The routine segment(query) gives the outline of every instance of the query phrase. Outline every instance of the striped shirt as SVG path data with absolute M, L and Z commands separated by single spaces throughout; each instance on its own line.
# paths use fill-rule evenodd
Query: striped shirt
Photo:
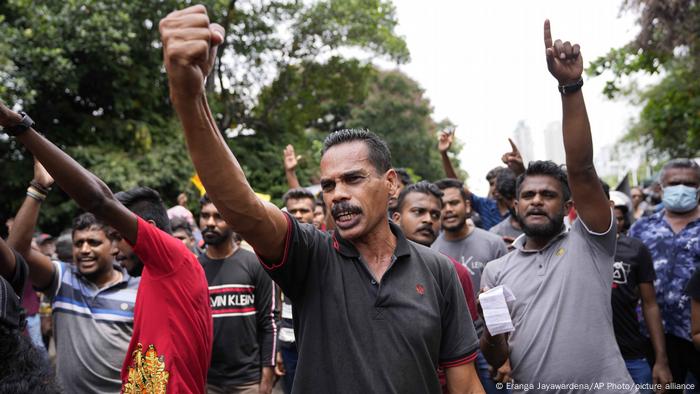
M 134 306 L 140 279 L 129 276 L 125 270 L 116 264 L 114 268 L 122 273 L 122 280 L 111 285 L 99 288 L 83 276 L 73 264 L 53 262 L 55 269 L 51 285 L 44 291 L 51 300 L 56 344 L 56 375 L 62 386 L 72 392 L 111 393 L 119 393 L 121 389 L 120 372 L 133 330 Z

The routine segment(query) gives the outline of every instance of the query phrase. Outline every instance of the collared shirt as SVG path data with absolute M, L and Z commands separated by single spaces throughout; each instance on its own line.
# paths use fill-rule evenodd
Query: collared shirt
M 54 278 L 47 289 L 42 289 L 51 300 L 56 344 L 56 376 L 62 386 L 74 392 L 119 393 L 121 389 L 120 370 L 133 332 L 134 306 L 140 279 L 132 277 L 119 265 L 113 267 L 122 273 L 122 281 L 100 288 L 86 279 L 73 264 L 54 261 Z
M 448 368 L 474 361 L 478 344 L 463 292 L 453 265 L 445 256 L 407 240 L 398 227 L 392 223 L 390 228 L 397 240 L 393 261 L 379 282 L 373 275 L 353 244 L 334 233 L 324 233 L 307 224 L 301 224 L 286 214 L 288 224 L 287 237 L 283 259 L 278 262 L 261 262 L 292 302 L 296 340 L 299 356 L 293 388 L 293 393 L 441 393 L 436 369 L 438 364 Z
M 524 250 L 526 235 L 519 237 L 514 243 L 515 250 L 499 259 L 486 264 L 481 286 L 492 288 L 499 285 L 509 287 L 516 299 L 509 307 L 514 329 L 508 340 L 512 377 L 518 383 L 533 384 L 535 392 L 550 393 L 628 393 L 636 391 L 626 368 L 614 336 L 612 319 L 611 288 L 616 237 L 614 222 L 605 234 L 590 232 L 580 220 L 576 220 L 569 231 L 563 231 L 540 250 Z M 628 388 L 612 390 L 608 383 Z M 603 386 L 581 386 L 602 381 Z M 567 387 L 548 386 L 542 385 L 571 385 Z
M 665 332 L 680 338 L 690 341 L 690 297 L 683 291 L 693 272 L 700 268 L 700 219 L 687 224 L 685 228 L 676 234 L 664 218 L 665 210 L 649 216 L 643 217 L 636 222 L 629 231 L 629 236 L 640 239 L 648 247 L 652 254 L 656 275 L 655 286 L 657 303 L 661 311 Z

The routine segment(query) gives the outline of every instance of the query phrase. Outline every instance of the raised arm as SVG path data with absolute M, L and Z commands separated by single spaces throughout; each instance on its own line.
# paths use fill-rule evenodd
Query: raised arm
M 290 189 L 297 188 L 301 187 L 301 186 L 296 175 L 296 168 L 299 160 L 301 159 L 301 155 L 297 156 L 293 146 L 290 144 L 286 146 L 283 152 L 284 157 L 284 161 L 285 175 Z
M 563 117 L 563 137 L 569 182 L 574 202 L 579 215 L 590 231 L 602 233 L 608 230 L 612 221 L 612 215 L 608 200 L 604 193 L 593 164 L 593 151 L 591 131 L 583 96 L 580 87 L 582 80 L 583 63 L 579 45 L 559 40 L 552 42 L 549 19 L 544 22 L 544 37 L 547 65 L 550 72 L 557 80 L 560 86 L 570 91 L 561 94 Z
M 510 152 L 506 152 L 502 157 L 502 161 L 517 176 L 525 172 L 525 168 L 524 164 L 523 159 L 519 150 L 515 143 L 509 138 L 508 139 L 512 149 Z
M 454 168 L 447 153 L 453 141 L 454 135 L 454 129 L 449 131 L 441 131 L 438 133 L 439 139 L 438 143 L 438 147 L 442 160 L 443 168 L 445 172 L 447 178 L 458 179 L 458 177 Z
M 30 127 L 16 135 L 16 139 L 23 144 L 46 169 L 56 182 L 81 208 L 92 213 L 114 228 L 126 239 L 133 244 L 136 240 L 137 226 L 136 216 L 115 199 L 109 188 L 98 178 L 83 167 L 59 148 Z M 0 125 L 6 128 L 19 124 L 21 116 L 0 103 Z
M 274 205 L 264 202 L 257 197 L 248 183 L 243 171 L 214 122 L 205 95 L 204 82 L 216 59 L 216 47 L 223 41 L 224 29 L 216 24 L 210 24 L 205 7 L 198 5 L 169 14 L 159 25 L 164 49 L 164 61 L 168 76 L 171 100 L 183 126 L 189 154 L 209 196 L 234 231 L 242 235 L 265 259 L 278 260 L 283 254 L 287 223 L 283 213 Z
M 31 246 L 33 233 L 34 233 L 39 214 L 41 204 L 44 198 L 42 195 L 43 190 L 36 190 L 37 186 L 30 186 L 27 196 L 15 217 L 15 221 L 8 238 L 8 244 L 24 257 L 29 267 L 29 278 L 32 284 L 38 288 L 45 288 L 50 285 L 54 274 L 54 267 L 50 258 Z M 46 190 L 50 189 L 54 181 L 53 179 L 39 162 L 35 160 L 34 165 L 34 175 L 32 183 Z

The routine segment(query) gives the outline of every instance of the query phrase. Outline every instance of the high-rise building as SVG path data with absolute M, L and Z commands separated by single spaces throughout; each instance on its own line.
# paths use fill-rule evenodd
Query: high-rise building
M 556 121 L 551 123 L 544 129 L 545 147 L 545 158 L 559 164 L 565 164 L 566 159 L 563 141 L 562 129 L 562 125 L 560 121 Z
M 530 161 L 534 160 L 534 145 L 531 131 L 529 126 L 522 120 L 518 122 L 513 133 L 514 138 L 513 139 L 520 152 L 524 163 L 526 167 Z

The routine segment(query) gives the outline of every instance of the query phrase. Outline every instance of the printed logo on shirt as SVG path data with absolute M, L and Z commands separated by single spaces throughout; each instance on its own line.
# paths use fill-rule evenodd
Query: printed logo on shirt
M 210 305 L 211 304 L 213 318 L 237 316 L 247 316 L 256 314 L 255 303 L 255 296 L 254 294 L 255 286 L 251 285 L 242 285 L 228 284 L 230 285 L 209 286 Z
M 136 349 L 133 351 L 131 363 L 128 370 L 128 380 L 123 384 L 122 393 L 127 394 L 143 394 L 141 393 L 154 394 L 165 393 L 170 375 L 165 368 L 165 360 L 163 355 L 158 355 L 155 346 L 151 344 L 144 355 L 142 343 L 138 343 Z
M 416 291 L 420 296 L 424 295 L 425 291 L 425 290 L 423 286 L 424 285 L 418 284 L 416 286 Z
M 472 276 L 483 271 L 485 264 L 479 261 L 475 261 L 474 256 L 470 256 L 465 259 L 465 256 L 460 256 L 460 261 L 461 265 L 465 267 L 469 271 Z
M 627 283 L 627 278 L 631 268 L 630 264 L 629 264 L 620 261 L 613 264 L 613 288 L 616 288 L 618 285 Z

